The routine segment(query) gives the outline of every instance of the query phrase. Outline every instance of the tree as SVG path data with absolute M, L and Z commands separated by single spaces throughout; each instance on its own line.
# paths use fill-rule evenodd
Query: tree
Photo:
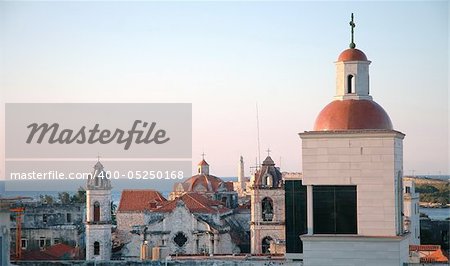
M 69 204 L 71 202 L 70 195 L 68 192 L 62 192 L 58 193 L 58 200 L 61 202 L 59 203 L 65 204 Z
M 41 195 L 39 196 L 40 200 L 42 203 L 53 204 L 55 200 L 54 200 L 53 196 L 45 194 L 46 195 Z
M 73 203 L 85 203 L 86 201 L 86 192 L 84 188 L 80 187 L 79 187 L 78 191 L 71 197 L 70 201 Z

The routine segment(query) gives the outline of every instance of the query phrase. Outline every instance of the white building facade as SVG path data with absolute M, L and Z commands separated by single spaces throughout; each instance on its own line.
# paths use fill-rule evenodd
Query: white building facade
M 416 193 L 415 188 L 415 184 L 413 180 L 404 180 L 404 230 L 410 233 L 409 244 L 412 245 L 420 245 L 420 222 L 419 201 L 419 193 Z

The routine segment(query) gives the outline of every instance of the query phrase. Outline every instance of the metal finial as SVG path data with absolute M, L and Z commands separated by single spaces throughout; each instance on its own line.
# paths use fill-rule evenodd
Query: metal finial
M 270 156 L 270 153 L 271 151 L 269 147 L 266 151 L 267 151 L 268 156 Z
M 354 29 L 356 25 L 354 22 L 354 15 L 355 14 L 351 13 L 351 20 L 349 24 L 350 24 L 351 28 L 351 42 L 349 46 L 352 50 L 353 49 L 357 46 L 356 45 L 354 42 Z
M 200 155 L 202 155 L 202 159 L 203 161 L 206 154 L 204 152 Z

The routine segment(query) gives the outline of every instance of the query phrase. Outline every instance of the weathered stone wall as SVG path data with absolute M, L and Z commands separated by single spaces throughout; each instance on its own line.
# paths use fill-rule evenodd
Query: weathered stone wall
M 145 219 L 145 214 L 142 212 L 117 212 L 116 216 L 117 226 L 118 230 L 125 231 L 131 231 L 133 226 L 146 224 Z
M 75 224 L 83 222 L 83 215 L 85 207 L 83 203 L 65 204 L 45 204 L 37 202 L 33 202 L 31 203 L 25 203 L 23 217 L 23 228 L 44 228 L 49 226 L 60 225 Z M 15 223 L 16 222 L 12 223 L 12 227 L 15 227 Z
M 22 237 L 25 241 L 26 246 L 26 250 L 36 249 L 42 246 L 41 240 L 43 240 L 44 246 L 49 246 L 58 243 L 65 243 L 72 246 L 83 244 L 83 221 L 85 206 L 81 203 L 77 203 L 63 204 L 59 203 L 47 204 L 39 202 L 24 202 L 24 211 L 22 221 Z M 11 224 L 11 242 L 14 249 L 15 246 L 16 223 L 14 220 Z
M 251 239 L 251 254 L 258 254 L 262 253 L 262 241 L 265 237 L 269 237 L 275 241 L 285 241 L 285 192 L 283 188 L 279 188 L 275 189 L 253 189 L 251 193 L 251 223 L 250 227 Z M 262 200 L 267 197 L 273 200 L 273 217 L 272 221 L 263 221 L 262 214 Z
M 107 260 L 111 258 L 112 239 L 111 234 L 111 224 L 86 224 L 86 260 Z M 100 245 L 100 251 L 99 255 L 94 255 L 94 244 L 97 240 Z

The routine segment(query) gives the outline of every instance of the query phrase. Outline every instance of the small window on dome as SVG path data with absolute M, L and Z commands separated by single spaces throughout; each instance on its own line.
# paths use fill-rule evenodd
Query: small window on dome
M 347 93 L 355 93 L 355 77 L 352 75 L 348 75 L 347 80 Z

